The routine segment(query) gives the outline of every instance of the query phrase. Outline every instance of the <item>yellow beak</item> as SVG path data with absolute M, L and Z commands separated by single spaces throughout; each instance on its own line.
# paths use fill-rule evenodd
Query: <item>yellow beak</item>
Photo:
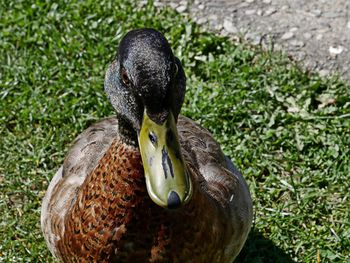
M 190 198 L 192 194 L 192 184 L 186 169 L 181 152 L 175 120 L 173 114 L 170 112 L 166 120 L 160 125 L 152 121 L 145 110 L 141 128 L 138 139 L 145 174 L 147 190 L 150 197 L 159 206 L 167 208 L 176 208 L 187 202 Z

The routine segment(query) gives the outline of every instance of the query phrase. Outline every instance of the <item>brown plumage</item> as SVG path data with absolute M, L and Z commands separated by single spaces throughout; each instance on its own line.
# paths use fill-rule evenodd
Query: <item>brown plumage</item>
M 131 131 L 133 126 L 140 133 L 134 125 L 130 126 L 118 115 L 103 120 L 91 126 L 76 139 L 63 164 L 52 180 L 43 201 L 41 221 L 43 232 L 49 248 L 55 257 L 63 262 L 184 262 L 202 263 L 206 262 L 231 263 L 243 246 L 250 228 L 252 217 L 252 208 L 250 196 L 247 186 L 242 176 L 220 149 L 220 147 L 206 130 L 186 117 L 176 115 L 178 135 L 185 168 L 193 185 L 192 196 L 175 209 L 164 208 L 156 204 L 149 195 L 150 191 L 146 186 L 145 181 L 144 163 L 138 146 Z

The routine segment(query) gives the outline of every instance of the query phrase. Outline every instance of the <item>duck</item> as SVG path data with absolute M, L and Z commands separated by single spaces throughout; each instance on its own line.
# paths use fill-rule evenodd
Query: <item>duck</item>
M 121 39 L 116 56 L 108 68 L 105 77 L 104 88 L 108 98 L 115 111 L 115 115 L 101 120 L 89 127 L 76 138 L 63 163 L 50 182 L 42 202 L 41 215 L 41 227 L 47 246 L 54 257 L 60 262 L 149 262 L 232 263 L 241 250 L 246 240 L 252 224 L 252 201 L 248 186 L 241 173 L 224 153 L 209 131 L 187 117 L 180 114 L 186 90 L 186 76 L 180 61 L 174 54 L 165 36 L 153 28 L 142 28 L 129 31 Z

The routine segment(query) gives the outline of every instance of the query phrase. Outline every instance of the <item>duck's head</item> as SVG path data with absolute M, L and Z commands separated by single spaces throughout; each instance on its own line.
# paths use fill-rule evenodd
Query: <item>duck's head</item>
M 155 203 L 163 207 L 176 208 L 184 204 L 190 199 L 192 192 L 192 185 L 181 152 L 176 123 L 184 99 L 185 89 L 185 74 L 178 59 L 174 56 L 166 38 L 158 31 L 151 29 L 139 29 L 128 32 L 121 41 L 116 58 L 107 71 L 105 81 L 105 90 L 117 114 L 121 128 L 120 132 L 124 139 L 138 143 L 143 164 L 148 194 Z

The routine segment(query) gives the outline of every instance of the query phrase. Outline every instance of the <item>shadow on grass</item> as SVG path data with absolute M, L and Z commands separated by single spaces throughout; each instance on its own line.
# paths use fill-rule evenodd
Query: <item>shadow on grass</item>
M 271 263 L 295 263 L 290 256 L 286 254 L 283 250 L 279 248 L 270 240 L 266 238 L 260 233 L 256 230 L 252 230 L 249 235 L 247 240 L 242 250 L 237 258 L 234 262 L 241 263 Z

